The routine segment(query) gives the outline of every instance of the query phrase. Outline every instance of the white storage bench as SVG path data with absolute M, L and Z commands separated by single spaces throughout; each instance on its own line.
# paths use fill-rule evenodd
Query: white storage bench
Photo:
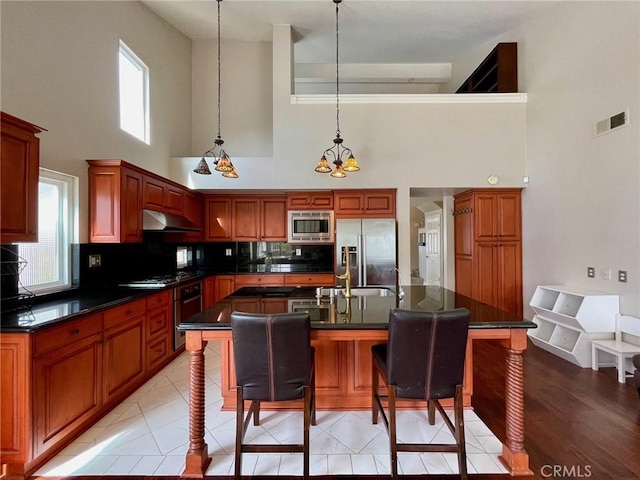
M 634 368 L 631 359 L 635 354 L 640 354 L 640 318 L 626 315 L 617 315 L 616 324 L 615 338 L 611 340 L 596 340 L 592 341 L 592 369 L 597 371 L 599 366 L 616 366 L 618 373 L 618 382 L 625 383 L 627 376 L 632 377 Z M 608 361 L 602 361 L 599 356 L 603 351 Z

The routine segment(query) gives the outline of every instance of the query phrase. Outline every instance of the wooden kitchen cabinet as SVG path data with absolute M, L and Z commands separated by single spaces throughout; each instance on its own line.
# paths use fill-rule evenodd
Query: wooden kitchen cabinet
M 5 244 L 17 242 L 37 242 L 38 212 L 39 152 L 39 139 L 36 135 L 41 132 L 47 130 L 3 112 L 1 114 L 0 140 L 1 138 L 0 157 L 0 204 L 2 208 L 0 212 L 0 243 Z
M 335 218 L 395 218 L 396 214 L 396 189 L 373 189 L 371 190 L 338 190 L 334 191 L 334 210 Z
M 185 191 L 181 188 L 172 185 L 155 176 L 148 175 L 144 175 L 143 180 L 143 208 L 153 210 L 180 215 L 184 213 L 185 195 Z
M 171 291 L 167 290 L 147 298 L 146 303 L 145 330 L 145 342 L 146 346 L 145 363 L 145 370 L 147 373 L 155 371 L 160 364 L 161 366 L 173 350 L 173 307 Z
M 232 226 L 231 201 L 229 196 L 205 196 L 205 241 L 231 241 L 232 235 Z
M 287 192 L 287 210 L 333 210 L 334 204 L 334 196 L 332 191 L 303 191 L 299 192 Z
M 96 416 L 102 407 L 102 332 L 98 332 L 34 358 L 34 454 L 39 455 L 71 434 L 84 426 Z
M 128 168 L 126 162 L 119 160 L 86 160 L 89 164 L 89 241 L 93 243 L 125 243 L 142 241 L 142 201 L 143 175 L 136 169 Z
M 478 189 L 464 192 L 454 197 L 455 261 L 456 291 L 493 306 L 518 315 L 522 315 L 522 269 L 521 236 L 521 208 L 520 189 Z
M 248 286 L 254 287 L 267 286 L 284 286 L 284 274 L 245 274 L 243 275 L 235 275 L 234 285 L 236 290 Z
M 206 278 L 204 282 L 204 308 L 208 308 L 235 291 L 235 279 L 234 275 L 214 275 Z
M 286 208 L 286 196 L 282 195 L 276 196 L 234 196 L 231 201 L 232 209 L 232 241 L 287 241 Z
M 300 273 L 296 274 L 285 274 L 284 279 L 284 286 L 335 286 L 337 280 L 335 275 L 331 273 L 329 274 L 307 274 Z
M 105 311 L 104 316 L 104 382 L 103 388 L 105 404 L 113 402 L 127 392 L 128 388 L 139 381 L 145 375 L 145 313 L 146 305 L 144 300 L 139 300 Z

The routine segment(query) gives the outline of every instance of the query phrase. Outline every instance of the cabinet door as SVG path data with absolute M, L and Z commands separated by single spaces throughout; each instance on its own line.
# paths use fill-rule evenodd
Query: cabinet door
M 215 282 L 215 276 L 210 276 L 205 278 L 203 284 L 203 308 L 208 308 L 213 305 L 216 301 Z
M 365 193 L 364 200 L 364 211 L 367 216 L 386 218 L 395 218 L 396 208 L 396 192 L 391 190 L 384 191 L 386 190 L 374 191 Z
M 470 196 L 458 199 L 457 197 L 454 203 L 454 224 L 455 246 L 455 255 L 466 255 L 471 256 L 473 253 L 473 238 L 472 205 L 472 200 Z
M 237 241 L 258 241 L 260 238 L 260 229 L 261 225 L 260 218 L 260 202 L 259 198 L 245 197 L 232 198 L 232 240 Z
M 502 242 L 498 244 L 496 258 L 497 276 L 496 292 L 497 301 L 495 306 L 501 309 L 519 316 L 522 316 L 522 278 L 521 255 L 521 246 L 520 242 Z
M 173 214 L 182 215 L 184 214 L 185 198 L 185 192 L 180 188 L 169 185 L 167 185 L 165 192 L 165 197 L 164 206 L 166 211 Z
M 286 197 L 281 196 L 271 198 L 267 197 L 261 200 L 261 232 L 260 239 L 263 241 L 278 241 L 287 242 L 287 222 Z
M 273 314 L 286 313 L 288 310 L 288 300 L 280 298 L 274 298 L 270 299 L 262 299 L 262 313 L 267 314 Z
M 496 195 L 493 193 L 474 194 L 474 228 L 475 240 L 480 241 L 492 241 L 497 236 L 496 227 L 497 220 L 496 217 L 497 212 L 496 203 Z
M 154 210 L 163 211 L 165 206 L 166 184 L 160 180 L 152 177 L 144 175 L 143 194 L 143 204 L 144 208 Z
M 105 403 L 110 402 L 126 392 L 128 388 L 142 378 L 145 372 L 144 354 L 145 350 L 144 333 L 144 315 L 128 320 L 111 328 L 105 330 L 104 359 L 104 395 Z
M 209 197 L 205 199 L 205 241 L 230 241 L 232 232 L 231 202 L 229 198 Z
M 245 275 L 235 275 L 235 288 L 238 289 L 246 286 L 250 286 L 254 287 L 259 286 L 284 286 L 284 274 L 266 274 L 262 275 L 258 274 L 247 274 Z
M 336 277 L 332 274 L 285 274 L 285 286 L 334 286 L 336 283 Z
M 215 277 L 215 302 L 219 301 L 229 295 L 235 291 L 235 281 L 233 275 L 219 275 Z
M 102 403 L 101 381 L 102 377 L 102 334 L 96 334 L 38 357 L 34 361 L 34 393 L 33 404 L 35 435 L 34 442 L 35 454 L 39 455 L 70 433 L 86 424 L 100 410 Z
M 336 191 L 334 194 L 334 205 L 336 218 L 344 216 L 361 216 L 364 212 L 364 195 L 360 192 Z
M 1 186 L 0 191 L 0 204 L 2 208 L 0 212 L 0 227 L 1 243 L 24 242 L 37 242 L 38 210 L 39 152 L 39 140 L 34 134 L 43 130 L 35 126 L 11 116 L 3 113 L 0 136 L 1 140 L 0 173 Z
M 232 304 L 233 311 L 248 313 L 262 313 L 262 303 L 260 299 L 252 298 L 254 299 L 233 299 Z
M 484 242 L 482 243 L 477 243 L 475 247 L 474 254 L 473 276 L 474 278 L 472 291 L 474 299 L 493 306 L 497 306 L 497 293 L 496 289 L 497 281 L 497 271 L 496 266 L 498 245 L 494 242 Z
M 142 242 L 142 212 L 141 203 L 142 181 L 142 175 L 136 172 L 125 169 L 123 169 L 122 174 L 121 207 L 120 216 L 121 242 Z
M 502 240 L 519 240 L 521 237 L 521 199 L 520 192 L 514 193 L 505 193 L 497 195 L 496 204 L 497 213 L 496 218 L 496 232 L 498 237 Z

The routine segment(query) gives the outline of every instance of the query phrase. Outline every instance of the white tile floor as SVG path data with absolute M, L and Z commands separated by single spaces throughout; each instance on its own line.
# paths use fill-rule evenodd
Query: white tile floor
M 40 476 L 106 475 L 179 475 L 183 470 L 188 441 L 188 355 L 183 354 L 165 368 L 35 473 Z M 369 411 L 349 412 L 335 412 L 317 411 L 317 426 L 311 426 L 311 475 L 351 474 L 389 474 L 389 456 L 388 437 L 383 424 L 372 425 Z M 235 412 L 221 412 L 219 343 L 209 342 L 206 352 L 206 440 L 212 460 L 206 475 L 228 475 L 233 473 L 235 430 Z M 465 429 L 469 473 L 508 473 L 497 458 L 501 451 L 501 443 L 472 411 L 465 411 Z M 247 439 L 262 443 L 301 441 L 302 415 L 296 412 L 275 412 L 263 411 L 261 417 L 261 426 L 248 428 Z M 402 411 L 398 416 L 398 438 L 405 442 L 452 442 L 452 437 L 437 413 L 435 426 L 428 425 L 424 412 Z M 302 471 L 302 454 L 244 454 L 242 472 L 246 475 L 300 475 Z M 457 459 L 455 453 L 400 453 L 399 458 L 400 472 L 406 474 L 457 474 Z

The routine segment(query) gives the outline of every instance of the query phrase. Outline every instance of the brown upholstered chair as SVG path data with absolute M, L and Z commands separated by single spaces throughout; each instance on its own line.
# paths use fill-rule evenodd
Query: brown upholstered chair
M 389 316 L 389 338 L 387 344 L 372 346 L 372 423 L 377 424 L 380 413 L 389 434 L 391 456 L 391 476 L 396 479 L 398 473 L 397 452 L 457 452 L 459 472 L 462 479 L 467 478 L 462 389 L 467 338 L 470 313 L 466 308 L 432 313 L 398 309 L 391 310 Z M 418 399 L 427 401 L 429 424 L 435 424 L 435 408 L 439 411 L 445 423 L 455 438 L 455 444 L 432 444 L 398 443 L 396 427 L 396 399 Z M 449 419 L 440 403 L 445 398 L 454 398 L 454 423 Z M 389 389 L 387 395 L 381 395 L 379 389 L 379 377 Z M 383 400 L 387 401 L 389 413 L 387 418 L 383 406 Z
M 640 395 L 640 354 L 638 355 L 634 355 L 632 358 L 632 362 L 635 368 L 633 375 L 634 375 L 634 382 L 638 392 L 639 397 Z
M 310 424 L 316 425 L 315 412 L 315 383 L 314 360 L 315 353 L 310 343 L 310 319 L 307 313 L 292 313 L 268 315 L 248 313 L 232 312 L 231 319 L 237 390 L 235 473 L 236 478 L 241 475 L 242 452 L 303 452 L 303 473 L 306 478 L 309 474 L 309 434 Z M 262 444 L 244 443 L 244 439 L 252 414 L 254 419 L 254 425 L 259 425 L 260 402 L 286 401 L 303 399 L 303 444 Z M 244 401 L 251 401 L 246 420 L 244 416 Z

